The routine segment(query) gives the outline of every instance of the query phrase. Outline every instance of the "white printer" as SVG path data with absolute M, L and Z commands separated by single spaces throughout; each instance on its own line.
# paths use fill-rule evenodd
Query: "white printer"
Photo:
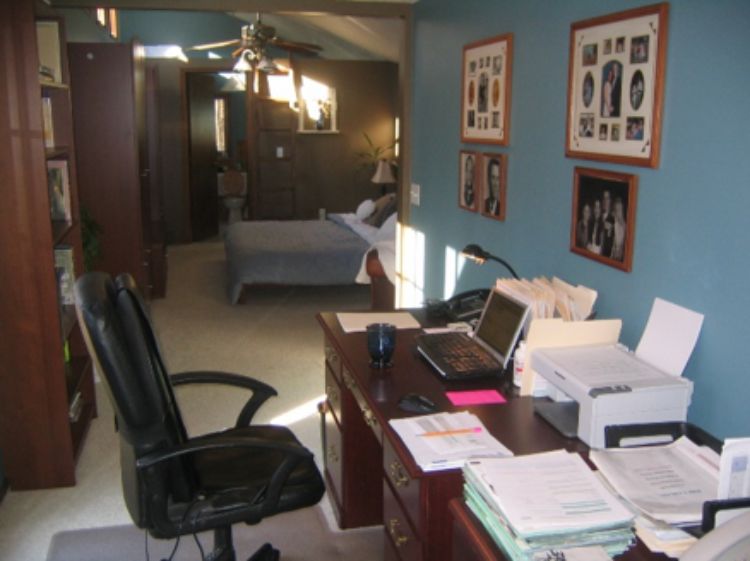
M 593 448 L 603 448 L 605 444 L 604 427 L 611 425 L 673 421 L 685 421 L 692 394 L 692 382 L 684 378 L 668 374 L 650 365 L 618 345 L 596 345 L 538 349 L 532 354 L 532 366 L 535 372 L 549 382 L 552 401 L 545 399 L 536 399 L 535 410 L 566 436 L 576 436 Z

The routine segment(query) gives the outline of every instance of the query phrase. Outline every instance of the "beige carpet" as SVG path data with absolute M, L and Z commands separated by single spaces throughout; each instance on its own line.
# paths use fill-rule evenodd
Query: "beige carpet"
M 221 243 L 209 242 L 169 248 L 169 278 L 167 299 L 153 301 L 152 314 L 170 370 L 219 369 L 257 377 L 277 388 L 279 396 L 270 400 L 259 412 L 257 420 L 263 422 L 275 421 L 290 426 L 320 462 L 320 430 L 314 404 L 324 393 L 322 334 L 314 315 L 322 310 L 365 309 L 369 304 L 369 292 L 366 286 L 266 289 L 251 291 L 245 304 L 231 307 L 226 296 L 224 251 Z M 111 408 L 101 384 L 97 384 L 99 417 L 93 421 L 77 466 L 75 487 L 40 491 L 9 492 L 0 505 L 0 558 L 44 561 L 53 535 L 67 536 L 67 532 L 111 528 L 130 524 L 130 520 L 122 499 L 117 438 L 113 428 Z M 194 388 L 180 388 L 177 395 L 191 435 L 231 426 L 246 397 L 241 390 L 201 386 Z M 348 532 L 336 532 L 334 525 L 329 525 L 334 537 L 346 549 Z M 306 540 L 306 533 L 283 525 L 290 538 L 296 536 Z M 255 549 L 248 538 L 248 551 L 241 549 L 239 558 L 246 558 Z M 325 498 L 320 505 L 320 512 L 330 515 L 330 506 Z M 360 557 L 357 550 L 350 551 L 350 558 Z M 380 538 L 374 545 L 381 547 Z
M 324 515 L 319 508 L 310 508 L 300 511 L 287 513 L 265 520 L 256 526 L 248 527 L 239 525 L 234 528 L 234 543 L 238 561 L 246 559 L 265 542 L 270 542 L 280 549 L 282 561 L 343 561 L 355 558 L 361 561 L 375 561 L 383 558 L 383 528 L 378 528 L 333 532 L 327 527 Z M 58 533 L 53 537 L 47 561 L 145 561 L 145 533 L 132 526 L 118 526 Z M 173 560 L 177 561 L 200 560 L 202 555 L 192 536 L 182 537 Z M 174 541 L 160 541 L 148 538 L 149 558 L 155 560 L 168 559 L 174 547 Z M 199 535 L 204 552 L 210 551 L 213 536 L 209 533 Z

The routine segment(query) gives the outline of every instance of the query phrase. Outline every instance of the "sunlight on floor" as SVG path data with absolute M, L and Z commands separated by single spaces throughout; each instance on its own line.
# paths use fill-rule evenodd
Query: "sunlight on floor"
M 315 398 L 283 413 L 270 420 L 270 424 L 282 425 L 287 426 L 303 420 L 314 415 L 318 415 L 318 404 L 325 400 L 325 393 Z

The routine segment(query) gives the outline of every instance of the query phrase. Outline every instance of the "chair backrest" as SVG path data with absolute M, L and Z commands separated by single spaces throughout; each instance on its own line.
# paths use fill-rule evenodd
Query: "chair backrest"
M 104 380 L 114 409 L 120 440 L 123 492 L 128 509 L 135 523 L 140 527 L 148 527 L 154 510 L 164 508 L 169 497 L 186 501 L 195 492 L 195 477 L 188 460 L 177 459 L 147 470 L 136 470 L 136 461 L 145 454 L 185 442 L 187 436 L 149 317 L 143 301 L 132 278 L 128 275 L 120 275 L 115 282 L 105 273 L 93 272 L 82 275 L 76 283 L 76 308 L 89 352 Z

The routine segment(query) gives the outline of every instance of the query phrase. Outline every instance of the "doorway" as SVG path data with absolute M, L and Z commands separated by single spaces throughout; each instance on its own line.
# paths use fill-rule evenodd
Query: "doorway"
M 247 152 L 246 148 L 247 128 L 245 94 L 231 72 L 225 72 L 185 69 L 184 86 L 186 101 L 187 158 L 186 162 L 191 240 L 198 241 L 215 238 L 232 215 L 242 217 L 244 203 L 232 213 L 225 203 L 224 177 L 227 172 L 239 172 L 244 185 L 234 184 L 232 194 L 239 198 L 244 197 L 247 190 Z

